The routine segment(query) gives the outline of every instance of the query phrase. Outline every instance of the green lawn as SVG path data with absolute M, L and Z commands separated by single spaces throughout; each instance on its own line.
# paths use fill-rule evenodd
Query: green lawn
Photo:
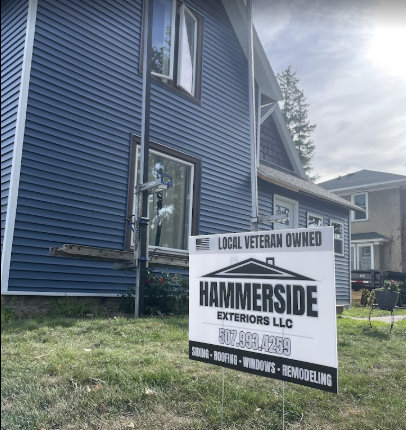
M 344 316 L 356 317 L 361 318 L 368 318 L 369 312 L 369 307 L 352 306 L 348 309 L 345 309 L 343 313 Z M 372 317 L 390 316 L 392 314 L 388 311 L 377 309 L 373 309 L 371 316 Z M 394 309 L 394 315 L 401 316 L 406 316 L 406 308 L 401 309 Z
M 113 319 L 80 320 L 55 318 L 51 319 L 14 321 L 2 326 L 2 429 L 47 430 L 92 429 L 115 430 L 128 429 L 131 422 L 139 430 L 184 429 L 220 429 L 221 384 L 222 368 L 188 360 L 187 318 L 152 318 L 139 320 Z M 331 430 L 406 430 L 406 321 L 396 323 L 390 337 L 388 324 L 376 322 L 370 330 L 367 322 L 338 317 L 339 394 L 335 395 L 287 383 L 285 392 L 286 406 L 286 429 Z M 225 404 L 224 429 L 282 429 L 282 382 L 225 369 Z

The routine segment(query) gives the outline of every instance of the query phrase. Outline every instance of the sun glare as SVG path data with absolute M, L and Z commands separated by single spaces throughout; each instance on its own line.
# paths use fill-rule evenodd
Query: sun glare
M 391 76 L 399 76 L 406 80 L 406 56 L 404 53 L 406 42 L 406 27 L 376 27 L 369 46 L 368 57 L 374 64 L 385 69 L 386 73 Z

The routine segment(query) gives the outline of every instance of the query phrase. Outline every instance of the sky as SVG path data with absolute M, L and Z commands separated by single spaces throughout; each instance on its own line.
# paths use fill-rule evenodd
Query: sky
M 312 136 L 316 147 L 312 175 L 320 174 L 320 182 L 363 169 L 388 172 L 406 175 L 406 0 L 253 0 L 253 14 L 254 24 L 275 74 L 291 65 L 300 79 L 299 88 L 303 90 L 309 104 L 309 120 L 317 126 Z

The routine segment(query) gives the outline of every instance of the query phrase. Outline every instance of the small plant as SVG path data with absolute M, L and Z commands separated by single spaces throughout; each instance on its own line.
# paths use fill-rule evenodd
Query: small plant
M 361 294 L 361 300 L 360 305 L 363 307 L 367 307 L 368 305 L 368 301 L 371 291 L 367 289 L 362 289 L 360 290 Z
M 7 307 L 3 304 L 1 304 L 1 324 L 8 323 L 14 319 L 15 317 L 14 311 L 13 311 L 12 307 Z
M 180 276 L 175 274 L 159 273 L 155 273 L 150 270 L 146 270 L 146 279 L 144 289 L 144 306 L 145 314 L 149 315 L 160 314 L 175 314 L 182 315 L 188 313 L 188 281 Z M 119 310 L 129 314 L 134 313 L 135 303 L 135 294 L 134 289 L 129 288 L 126 293 L 122 295 Z
M 89 302 L 82 299 L 78 299 L 73 297 L 62 297 L 54 300 L 53 304 L 53 308 L 51 314 L 55 316 L 72 318 L 83 317 L 87 314 L 95 314 L 94 310 Z
M 385 280 L 382 287 L 376 288 L 376 291 L 384 291 L 395 292 L 399 292 L 400 288 L 400 283 L 396 281 L 392 280 Z
M 123 312 L 127 314 L 134 314 L 135 310 L 135 293 L 134 288 L 130 287 L 129 286 L 125 294 L 121 295 L 121 298 L 119 307 L 119 311 Z
M 371 291 L 367 290 L 368 291 L 368 295 L 366 295 L 366 306 L 370 307 L 369 308 L 368 320 L 369 322 L 370 328 L 372 328 L 371 318 L 372 312 L 374 308 L 375 298 L 375 291 Z

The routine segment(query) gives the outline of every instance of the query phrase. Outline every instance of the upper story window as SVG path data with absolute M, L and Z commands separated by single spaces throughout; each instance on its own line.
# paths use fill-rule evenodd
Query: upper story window
M 152 48 L 152 74 L 155 80 L 161 81 L 179 91 L 200 100 L 201 60 L 202 46 L 203 20 L 202 16 L 178 0 L 153 0 L 153 9 Z
M 330 220 L 330 226 L 334 226 L 334 251 L 336 255 L 339 255 L 344 256 L 344 224 L 341 222 L 333 220 Z
M 363 221 L 368 220 L 368 193 L 367 192 L 363 193 L 352 194 L 351 199 L 352 203 L 362 208 L 366 211 L 365 213 L 357 212 L 353 211 L 352 220 L 355 221 Z
M 323 225 L 323 217 L 318 215 L 307 212 L 307 227 L 310 228 L 322 227 Z

